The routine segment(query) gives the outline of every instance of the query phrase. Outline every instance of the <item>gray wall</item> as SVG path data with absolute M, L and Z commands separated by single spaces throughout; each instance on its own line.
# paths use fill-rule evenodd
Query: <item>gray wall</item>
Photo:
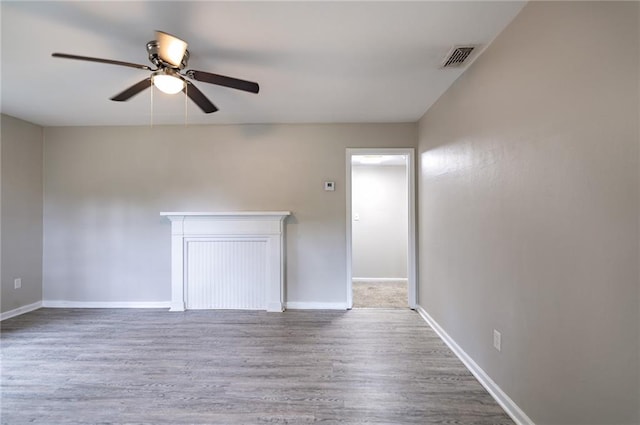
M 1 294 L 0 311 L 4 312 L 37 302 L 42 301 L 42 213 L 43 197 L 42 168 L 43 148 L 42 141 L 43 135 L 41 127 L 2 114 L 0 143 L 1 159 L 0 177 L 1 183 L 1 204 L 0 225 L 2 229 L 1 248 Z M 22 278 L 22 288 L 14 289 L 14 278 Z
M 352 165 L 352 212 L 359 215 L 359 220 L 352 220 L 352 274 L 354 278 L 407 278 L 408 195 L 407 190 L 407 170 L 405 165 Z
M 531 2 L 467 71 L 422 118 L 419 124 L 420 175 L 419 186 L 420 269 L 419 302 L 442 327 L 537 424 L 639 424 L 639 273 L 638 269 L 639 201 L 639 2 Z M 492 348 L 492 329 L 502 331 L 502 353 Z
M 287 225 L 287 302 L 346 303 L 345 147 L 415 147 L 417 140 L 417 123 L 407 124 L 268 125 L 208 126 L 46 128 L 44 162 L 45 186 L 44 224 L 44 299 L 51 301 L 168 301 L 170 297 L 170 223 L 159 216 L 159 211 L 290 210 L 294 212 Z M 322 183 L 327 180 L 336 182 L 336 192 L 324 192 Z

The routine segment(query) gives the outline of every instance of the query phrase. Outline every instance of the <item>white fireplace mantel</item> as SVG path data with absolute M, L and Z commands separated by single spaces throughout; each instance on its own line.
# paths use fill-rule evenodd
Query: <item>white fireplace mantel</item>
M 280 312 L 284 310 L 284 220 L 292 213 L 288 211 L 248 211 L 244 212 L 160 212 L 161 216 L 167 217 L 171 222 L 171 311 L 183 311 L 190 308 L 220 308 L 263 309 Z M 213 264 L 222 260 L 224 264 Z

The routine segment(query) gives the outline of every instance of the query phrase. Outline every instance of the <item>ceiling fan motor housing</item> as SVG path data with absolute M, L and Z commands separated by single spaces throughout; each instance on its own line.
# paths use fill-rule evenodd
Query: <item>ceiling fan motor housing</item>
M 172 68 L 182 70 L 187 66 L 190 55 L 188 50 L 186 50 L 180 64 L 178 68 L 177 68 L 161 59 L 158 52 L 158 40 L 153 40 L 148 42 L 146 46 L 150 61 L 158 68 Z

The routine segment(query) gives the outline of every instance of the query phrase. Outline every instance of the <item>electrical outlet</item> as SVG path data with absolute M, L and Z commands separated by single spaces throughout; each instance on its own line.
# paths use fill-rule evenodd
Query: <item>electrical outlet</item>
M 494 329 L 493 332 L 493 344 L 494 348 L 498 351 L 501 351 L 501 333 Z
M 21 288 L 21 278 L 18 278 L 14 279 L 14 289 L 18 289 Z

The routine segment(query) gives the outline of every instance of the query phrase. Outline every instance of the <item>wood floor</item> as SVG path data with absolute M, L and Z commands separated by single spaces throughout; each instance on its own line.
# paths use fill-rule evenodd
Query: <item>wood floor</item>
M 410 310 L 354 310 L 346 312 L 289 311 L 284 313 L 221 311 L 188 311 L 183 313 L 151 310 L 42 309 L 2 322 L 1 424 L 264 424 L 514 424 L 497 404 L 417 314 Z

